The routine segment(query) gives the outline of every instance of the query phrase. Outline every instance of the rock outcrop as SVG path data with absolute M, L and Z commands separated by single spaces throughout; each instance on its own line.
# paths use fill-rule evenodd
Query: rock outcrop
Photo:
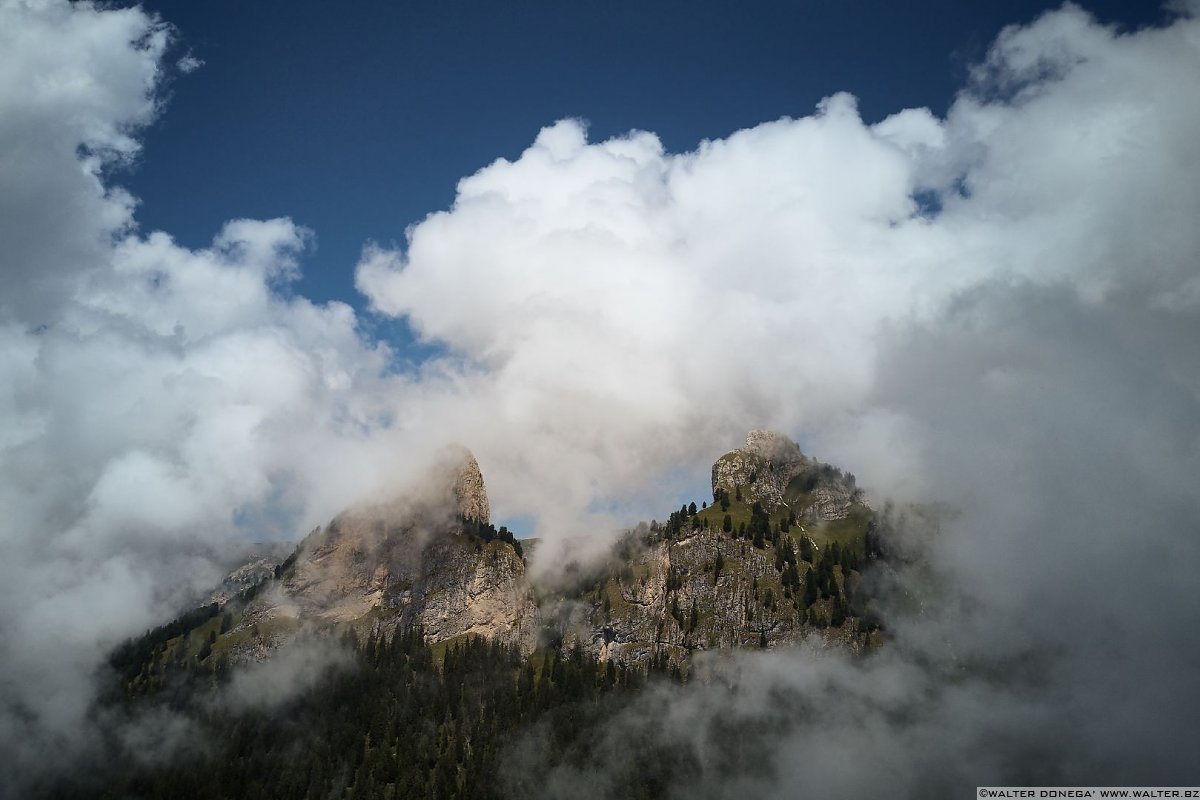
M 785 586 L 775 560 L 776 547 L 755 548 L 749 540 L 733 538 L 719 530 L 707 529 L 682 538 L 651 543 L 629 562 L 601 577 L 581 599 L 564 601 L 557 610 L 547 609 L 543 617 L 556 622 L 565 647 L 581 646 L 600 660 L 643 666 L 660 657 L 681 664 L 695 652 L 723 649 L 773 647 L 795 642 L 812 635 L 854 647 L 861 646 L 862 638 L 856 635 L 856 621 L 835 608 L 844 600 L 819 599 L 810 609 L 798 594 Z M 833 571 L 838 597 L 853 591 L 859 575 L 840 566 Z
M 224 564 L 227 573 L 220 585 L 203 595 L 198 605 L 205 605 L 213 603 L 223 606 L 240 593 L 253 587 L 273 576 L 275 569 L 294 549 L 295 545 L 289 542 L 259 542 L 245 544 L 232 548 Z
M 796 443 L 781 434 L 753 430 L 742 447 L 720 457 L 712 467 L 713 497 L 726 500 L 663 527 L 627 535 L 603 574 L 596 576 L 580 595 L 543 612 L 568 646 L 582 645 L 601 659 L 637 664 L 664 657 L 681 662 L 693 651 L 745 647 L 771 647 L 813 635 L 859 647 L 866 641 L 850 611 L 871 513 L 852 476 L 803 454 Z M 758 504 L 770 521 L 770 533 L 759 542 L 749 531 L 753 505 Z M 727 513 L 731 530 L 724 530 Z
M 745 445 L 720 457 L 712 467 L 712 487 L 715 497 L 720 489 L 732 496 L 740 493 L 748 503 L 760 502 L 768 512 L 773 512 L 784 506 L 798 513 L 804 512 L 812 522 L 841 520 L 847 518 L 854 503 L 866 505 L 864 494 L 855 487 L 854 477 L 805 455 L 794 441 L 780 433 L 756 430 L 748 435 Z
M 239 627 L 258 631 L 287 629 L 307 623 L 320 626 L 349 625 L 361 631 L 384 631 L 420 624 L 428 640 L 434 643 L 474 633 L 517 645 L 525 653 L 534 648 L 540 623 L 533 591 L 525 576 L 525 562 L 513 543 L 477 534 L 488 525 L 490 510 L 482 475 L 474 456 L 464 449 L 456 449 L 433 469 L 431 481 L 387 502 L 347 511 L 305 539 L 273 589 L 253 601 Z M 253 646 L 245 651 L 260 654 Z
M 394 582 L 383 607 L 398 612 L 383 628 L 420 624 L 430 641 L 444 641 L 471 634 L 516 644 L 527 654 L 535 647 L 540 626 L 540 617 L 532 589 L 526 580 L 524 564 L 511 545 L 501 541 L 483 542 L 460 536 L 432 541 L 424 550 L 419 571 Z
M 481 470 L 473 454 L 463 449 L 461 455 L 461 462 L 457 469 L 452 491 L 460 513 L 464 517 L 482 522 L 490 522 L 490 508 Z
M 814 460 L 804 455 L 794 442 L 782 434 L 757 430 L 750 432 L 743 447 L 725 454 L 717 460 L 712 469 L 712 487 L 715 495 L 719 488 L 732 495 L 740 490 L 749 502 L 761 502 L 768 511 L 773 511 L 783 503 L 785 493 L 790 482 L 816 464 Z

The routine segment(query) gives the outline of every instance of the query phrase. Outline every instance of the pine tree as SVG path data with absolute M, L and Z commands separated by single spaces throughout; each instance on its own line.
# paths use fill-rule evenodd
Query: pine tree
M 807 562 L 812 563 L 814 559 L 813 543 L 808 536 L 802 536 L 800 540 L 800 558 Z
M 806 607 L 810 607 L 819 599 L 819 588 L 817 585 L 817 577 L 812 568 L 808 568 L 804 577 L 805 586 L 804 599 Z

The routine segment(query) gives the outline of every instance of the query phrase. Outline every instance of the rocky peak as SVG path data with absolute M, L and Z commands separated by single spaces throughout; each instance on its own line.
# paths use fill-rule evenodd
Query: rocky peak
M 490 506 L 482 474 L 477 461 L 471 452 L 464 448 L 457 448 L 459 460 L 452 491 L 460 514 L 466 518 L 485 523 L 490 522 Z
M 712 467 L 712 486 L 715 496 L 717 489 L 723 489 L 732 495 L 740 489 L 747 502 L 761 502 L 768 511 L 773 510 L 783 502 L 789 482 L 815 464 L 814 460 L 804 455 L 798 445 L 785 435 L 775 432 L 756 430 L 750 432 L 743 447 L 725 454 Z
M 845 519 L 854 503 L 866 505 L 864 494 L 855 486 L 854 477 L 804 454 L 796 443 L 786 436 L 776 432 L 757 430 L 750 432 L 743 447 L 725 454 L 718 459 L 712 470 L 712 486 L 715 498 L 718 488 L 734 496 L 739 490 L 747 503 L 760 502 L 769 513 L 784 505 L 814 521 L 827 521 Z
M 782 464 L 791 463 L 804 463 L 808 461 L 797 444 L 785 435 L 777 432 L 761 430 L 752 430 L 747 436 L 745 444 L 742 449 L 773 462 Z
M 248 615 L 245 626 L 263 629 L 309 622 L 344 624 L 363 629 L 384 630 L 420 624 L 430 641 L 441 641 L 472 633 L 518 644 L 525 652 L 533 648 L 539 623 L 537 609 L 519 549 L 509 540 L 498 539 L 489 522 L 489 503 L 478 462 L 466 448 L 454 447 L 442 454 L 425 477 L 386 502 L 350 509 L 304 540 L 295 558 L 280 572 L 278 590 L 259 599 Z

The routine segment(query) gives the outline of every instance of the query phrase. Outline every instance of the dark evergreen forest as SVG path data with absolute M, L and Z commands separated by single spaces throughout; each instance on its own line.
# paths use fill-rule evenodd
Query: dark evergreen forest
M 114 672 L 114 685 L 97 711 L 132 720 L 138 711 L 167 708 L 194 721 L 202 741 L 159 763 L 136 764 L 113 741 L 107 754 L 84 773 L 72 775 L 41 793 L 46 798 L 245 799 L 490 798 L 525 796 L 539 791 L 538 774 L 513 775 L 517 746 L 536 749 L 535 771 L 566 763 L 581 769 L 604 767 L 591 759 L 590 744 L 605 721 L 632 703 L 650 682 L 673 683 L 683 678 L 662 659 L 645 671 L 597 661 L 578 648 L 561 655 L 547 648 L 524 660 L 513 647 L 472 636 L 446 648 L 427 645 L 420 630 L 403 630 L 392 636 L 358 641 L 349 633 L 339 642 L 353 654 L 349 666 L 329 670 L 318 683 L 283 706 L 267 710 L 234 710 L 214 701 L 230 674 L 186 666 L 152 688 Z M 697 765 L 671 747 L 646 742 L 635 765 L 621 765 L 622 796 L 659 797 L 673 784 L 685 783 Z M 134 654 L 153 652 L 153 643 L 138 641 L 113 654 L 114 665 L 131 666 Z M 167 634 L 187 623 L 176 621 Z

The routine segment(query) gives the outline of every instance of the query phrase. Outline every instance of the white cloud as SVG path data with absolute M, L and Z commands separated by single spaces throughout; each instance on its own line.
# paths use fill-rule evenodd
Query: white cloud
M 216 703 L 237 709 L 269 709 L 285 704 L 311 688 L 331 669 L 345 669 L 353 666 L 353 657 L 350 650 L 320 634 L 312 635 L 305 633 L 282 646 L 269 660 L 248 664 L 234 672 L 230 682 L 217 697 Z
M 1118 35 L 1070 5 L 1027 26 L 1007 29 L 944 120 L 914 109 L 867 127 L 844 94 L 828 98 L 812 117 L 764 124 L 675 156 L 643 132 L 591 145 L 573 120 L 548 128 L 516 162 L 498 161 L 461 182 L 455 206 L 413 227 L 403 252 L 369 251 L 358 271 L 359 286 L 382 312 L 407 315 L 419 332 L 452 346 L 455 358 L 475 366 L 471 388 L 491 413 L 471 436 L 500 496 L 575 520 L 600 497 L 622 496 L 673 466 L 754 424 L 795 432 L 819 455 L 849 468 L 884 494 L 950 501 L 961 513 L 941 534 L 933 560 L 956 596 L 914 620 L 894 619 L 899 670 L 921 668 L 905 699 L 937 687 L 921 721 L 897 726 L 867 705 L 830 723 L 840 743 L 859 743 L 895 769 L 893 789 L 919 794 L 929 748 L 941 748 L 988 774 L 1061 783 L 1186 781 L 1198 723 L 1175 699 L 1197 694 L 1194 601 L 1200 452 L 1200 233 L 1200 83 L 1182 76 L 1200 74 L 1200 23 L 1187 16 L 1166 27 Z M 810 789 L 863 788 L 858 776 L 821 768 L 787 778 Z M 804 726 L 770 751 L 781 766 L 814 741 Z M 709 690 L 697 689 L 696 707 L 715 721 L 732 710 Z M 796 685 L 750 659 L 748 670 L 767 684 L 791 691 Z M 1044 671 L 996 683 L 993 676 L 1027 661 Z M 937 192 L 941 213 L 918 208 L 914 196 Z M 868 682 L 880 675 L 839 661 L 835 667 Z
M 189 74 L 203 66 L 205 62 L 189 54 L 177 60 L 176 65 L 179 70 L 184 74 Z
M 1198 65 L 1193 21 L 1119 37 L 1072 6 L 1025 27 L 1007 29 L 945 121 L 923 109 L 903 111 L 872 127 L 863 124 L 849 95 L 832 95 L 810 118 L 778 120 L 675 156 L 647 132 L 589 144 L 582 124 L 568 119 L 546 129 L 516 162 L 498 161 L 461 182 L 454 207 L 413 226 L 403 251 L 368 250 L 358 270 L 358 285 L 382 313 L 407 316 L 416 329 L 473 366 L 471 391 L 488 399 L 489 419 L 469 437 L 500 482 L 501 497 L 545 513 L 565 502 L 578 514 L 604 492 L 619 494 L 641 484 L 647 472 L 711 454 L 714 440 L 733 441 L 737 430 L 760 423 L 794 431 L 835 460 L 862 454 L 858 469 L 869 473 L 874 459 L 855 442 L 854 429 L 865 424 L 878 437 L 882 410 L 874 397 L 879 347 L 911 321 L 932 321 L 962 293 L 1000 281 L 1069 286 L 1091 304 L 1110 302 L 1119 292 L 1140 292 L 1153 307 L 1194 309 L 1200 232 L 1189 221 L 1200 204 L 1193 168 L 1199 157 L 1200 101 L 1195 83 L 1176 79 Z M 944 210 L 932 220 L 919 213 L 913 194 L 937 191 Z M 508 445 L 515 436 L 526 446 L 518 457 Z M 562 470 L 563 458 L 577 459 L 578 469 Z
M 4 315 L 32 324 L 44 323 L 54 304 L 72 291 L 74 277 L 102 262 L 108 237 L 131 223 L 132 197 L 103 185 L 99 172 L 106 163 L 131 160 L 140 152 L 136 132 L 155 117 L 156 107 L 153 92 L 160 75 L 158 63 L 168 40 L 167 29 L 135 8 L 103 12 L 88 4 L 8 2 L 0 6 L 0 45 L 5 67 L 0 73 L 0 152 L 5 153 L 0 168 L 5 191 L 0 193 L 0 222 L 5 254 L 2 267 L 5 289 L 0 305 Z
M 403 383 L 384 377 L 390 353 L 360 340 L 354 311 L 343 304 L 318 305 L 275 292 L 298 275 L 297 260 L 312 235 L 289 220 L 231 220 L 207 249 L 188 251 L 160 232 L 144 236 L 133 227 L 132 198 L 105 182 L 106 169 L 138 155 L 137 131 L 157 113 L 155 93 L 168 29 L 139 9 L 101 10 L 88 3 L 7 3 L 0 5 L 0 274 L 0 505 L 6 512 L 0 527 L 0 601 L 6 610 L 0 629 L 0 784 L 7 786 L 55 740 L 66 749 L 83 737 L 94 669 L 107 646 L 169 618 L 192 593 L 219 578 L 211 554 L 238 536 L 292 536 L 328 519 L 356 497 L 388 484 L 421 460 L 419 440 L 399 449 L 386 433 Z M 238 530 L 239 518 L 277 526 Z

